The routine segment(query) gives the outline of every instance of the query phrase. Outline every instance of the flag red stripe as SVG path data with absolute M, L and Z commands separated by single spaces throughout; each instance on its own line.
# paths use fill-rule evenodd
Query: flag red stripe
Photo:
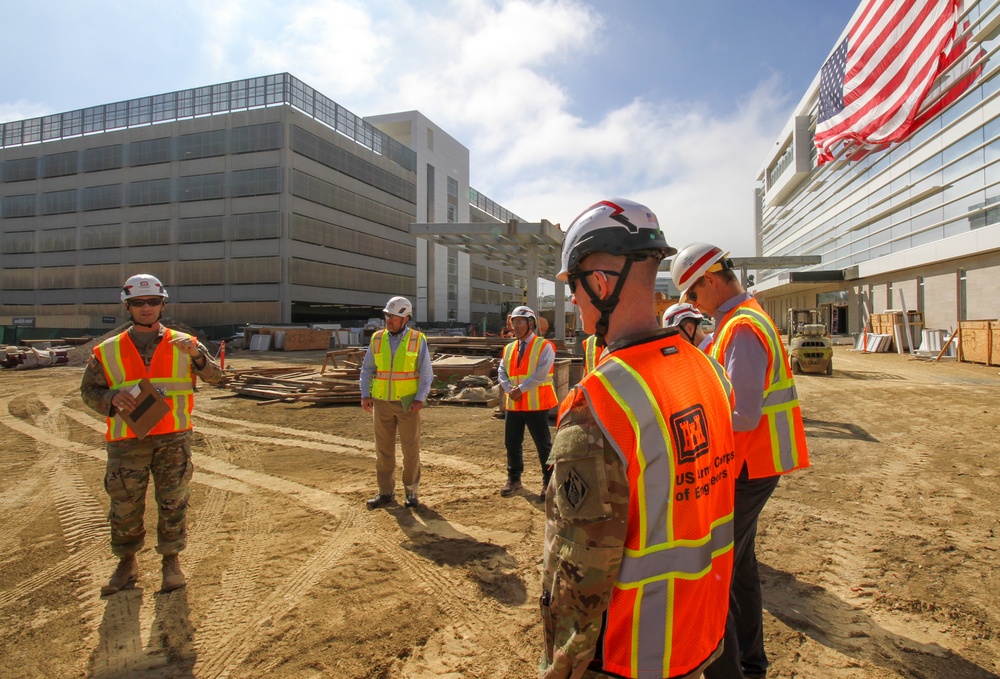
M 852 161 L 906 138 L 961 97 L 975 83 L 982 71 L 982 50 L 974 57 L 965 54 L 968 42 L 967 27 L 959 33 L 960 0 L 866 0 L 858 17 L 847 29 L 847 46 L 833 53 L 824 68 L 839 68 L 845 78 L 831 90 L 828 84 L 820 90 L 821 107 L 838 112 L 817 125 L 814 138 L 821 165 L 832 160 L 836 154 Z

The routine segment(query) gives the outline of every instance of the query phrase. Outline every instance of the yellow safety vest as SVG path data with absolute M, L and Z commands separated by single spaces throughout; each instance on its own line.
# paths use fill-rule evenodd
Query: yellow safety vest
M 425 334 L 408 328 L 397 346 L 397 351 L 393 354 L 387 331 L 383 330 L 376 331 L 372 336 L 370 348 L 375 364 L 376 370 L 371 387 L 371 397 L 380 400 L 397 401 L 406 396 L 416 394 L 419 387 L 419 374 L 417 364 L 421 346 L 426 342 Z
M 592 372 L 596 366 L 599 358 L 596 335 L 590 335 L 583 341 L 585 361 L 585 372 L 588 373 Z

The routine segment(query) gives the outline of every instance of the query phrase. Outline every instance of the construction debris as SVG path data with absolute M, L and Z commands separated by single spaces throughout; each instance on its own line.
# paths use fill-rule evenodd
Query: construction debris
M 454 384 L 448 386 L 448 394 L 440 399 L 440 404 L 457 405 L 479 405 L 493 408 L 499 404 L 500 388 L 498 383 L 485 376 L 471 375 L 460 380 Z
M 14 346 L 4 346 L 0 352 L 0 366 L 9 369 L 29 369 L 60 365 L 66 365 L 70 362 L 68 355 L 71 347 L 67 346 L 48 348 L 42 348 Z

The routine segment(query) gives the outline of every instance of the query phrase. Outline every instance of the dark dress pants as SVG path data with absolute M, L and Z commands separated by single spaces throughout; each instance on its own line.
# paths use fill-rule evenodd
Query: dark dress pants
M 766 672 L 768 662 L 764 646 L 762 599 L 758 566 L 755 550 L 758 517 L 778 484 L 780 476 L 750 479 L 745 464 L 736 483 L 734 517 L 734 547 L 733 574 L 730 593 L 730 606 L 725 635 L 725 647 L 722 655 L 705 672 L 705 679 L 742 679 L 744 671 L 756 675 Z
M 526 426 L 536 446 L 543 476 L 543 483 L 547 485 L 552 469 L 546 465 L 551 449 L 551 436 L 548 421 L 548 411 L 544 410 L 534 411 L 519 411 L 507 410 L 505 414 L 505 443 L 507 458 L 508 479 L 512 481 L 520 481 L 524 469 L 523 452 L 524 431 Z

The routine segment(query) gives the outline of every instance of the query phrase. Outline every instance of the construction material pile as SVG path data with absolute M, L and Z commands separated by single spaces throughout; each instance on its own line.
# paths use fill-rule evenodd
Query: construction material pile
M 365 349 L 344 349 L 327 352 L 322 368 L 318 371 L 308 366 L 257 367 L 241 370 L 227 370 L 226 387 L 237 394 L 262 399 L 259 405 L 278 403 L 360 403 L 360 369 L 365 353 Z M 436 356 L 431 360 L 434 376 L 430 397 L 445 403 L 495 405 L 498 393 L 495 380 L 499 359 L 482 356 L 460 356 L 445 354 Z M 457 398 L 464 387 L 478 388 Z M 462 382 L 475 377 L 471 383 Z
M 9 369 L 30 369 L 60 365 L 67 365 L 69 361 L 68 354 L 71 349 L 69 346 L 49 348 L 24 347 L 18 346 L 4 346 L 0 352 L 0 366 Z

